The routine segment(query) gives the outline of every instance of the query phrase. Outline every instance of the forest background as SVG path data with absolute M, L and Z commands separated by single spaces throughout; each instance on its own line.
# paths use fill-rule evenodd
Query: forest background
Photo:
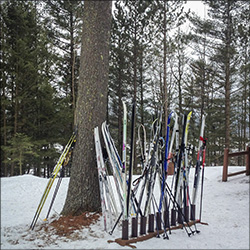
M 203 114 L 207 114 L 205 135 L 208 139 L 207 150 L 207 165 L 222 165 L 224 147 L 239 151 L 244 150 L 250 138 L 250 1 L 214 0 L 204 2 L 207 13 L 201 17 L 183 7 L 186 1 L 171 1 L 153 0 L 151 1 L 113 1 L 113 15 L 110 48 L 108 102 L 106 118 L 119 151 L 122 145 L 122 97 L 127 101 L 129 117 L 131 117 L 132 98 L 137 98 L 137 108 L 136 128 L 143 123 L 149 136 L 152 122 L 156 118 L 162 104 L 166 101 L 165 110 L 165 119 L 171 110 L 175 110 L 180 116 L 186 112 L 193 111 L 190 127 L 189 141 L 192 146 L 198 145 L 200 121 Z M 84 10 L 84 1 L 65 1 L 61 0 L 37 1 L 20 1 L 8 0 L 1 2 L 1 69 L 0 73 L 1 85 L 1 176 L 10 176 L 28 173 L 46 177 L 51 173 L 63 147 L 67 142 L 74 128 L 75 121 L 74 114 L 77 96 L 82 25 L 82 18 Z M 244 165 L 243 159 L 238 158 L 235 165 Z M 67 168 L 66 176 L 70 176 L 70 168 Z

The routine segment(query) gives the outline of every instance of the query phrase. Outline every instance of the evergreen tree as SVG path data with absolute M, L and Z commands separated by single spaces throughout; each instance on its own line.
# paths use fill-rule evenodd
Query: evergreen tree
M 233 127 L 239 128 L 238 135 L 238 147 L 239 151 L 244 150 L 247 142 L 247 138 L 250 138 L 250 30 L 249 26 L 250 18 L 250 3 L 246 1 L 240 1 L 239 11 L 237 27 L 238 42 L 237 44 L 239 56 L 239 64 L 237 68 L 239 76 L 238 82 L 239 81 L 238 87 L 235 92 L 236 97 L 239 101 L 239 108 L 237 111 L 237 115 L 236 119 L 238 119 L 239 124 Z
M 71 175 L 68 192 L 65 204 L 63 209 L 62 214 L 66 215 L 70 214 L 77 215 L 85 211 L 100 211 L 100 202 L 95 150 L 93 135 L 94 129 L 97 125 L 100 128 L 106 117 L 107 97 L 109 58 L 109 46 L 111 19 L 111 1 L 86 1 L 85 6 L 83 20 L 82 49 L 81 54 L 81 61 L 78 94 L 76 111 L 76 121 L 78 132 L 76 145 L 74 151 Z
M 193 25 L 193 41 L 195 44 L 195 52 L 199 59 L 192 60 L 191 67 L 193 74 L 193 78 L 195 91 L 191 94 L 195 96 L 196 100 L 194 107 L 200 114 L 204 111 L 208 114 L 206 121 L 206 135 L 209 139 L 208 150 L 208 154 L 209 164 L 222 164 L 223 158 L 223 150 L 225 146 L 231 148 L 237 148 L 240 150 L 244 140 L 243 131 L 244 122 L 241 120 L 246 120 L 244 116 L 243 108 L 244 104 L 247 99 L 244 95 L 245 91 L 239 80 L 245 74 L 240 74 L 240 66 L 239 62 L 243 62 L 247 64 L 245 60 L 239 59 L 243 56 L 240 52 L 244 46 L 239 45 L 239 34 L 244 22 L 243 13 L 247 13 L 246 3 L 239 1 L 205 1 L 209 7 L 208 15 L 211 17 L 206 20 L 193 15 L 190 18 Z M 249 19 L 249 13 L 244 17 Z M 247 36 L 245 31 L 241 34 Z
M 54 55 L 57 61 L 56 69 L 54 73 L 57 77 L 55 80 L 61 98 L 60 103 L 61 103 L 64 115 L 64 134 L 69 136 L 72 132 L 74 121 L 74 114 L 76 102 L 77 90 L 77 84 L 79 73 L 79 55 L 81 31 L 82 22 L 81 18 L 83 10 L 83 1 L 77 0 L 72 1 L 54 0 L 50 0 L 46 2 L 45 10 L 51 15 L 46 20 L 46 27 L 49 31 L 49 35 L 55 51 Z
M 25 134 L 28 138 L 32 138 L 32 143 L 37 147 L 32 147 L 35 152 L 30 156 L 30 162 L 25 161 L 27 165 L 22 165 L 23 171 L 34 168 L 37 175 L 40 175 L 43 161 L 43 149 L 47 147 L 54 152 L 52 144 L 54 136 L 52 124 L 52 118 L 55 111 L 53 106 L 54 94 L 54 90 L 49 83 L 50 77 L 51 59 L 47 45 L 46 33 L 41 24 L 38 11 L 37 3 L 32 1 L 5 1 L 2 5 L 3 22 L 2 26 L 3 36 L 1 40 L 2 52 L 2 62 L 3 68 L 1 76 L 3 82 L 1 94 L 1 99 L 4 104 L 1 108 L 1 127 L 4 133 L 3 142 L 1 138 L 1 144 L 8 148 L 11 153 L 13 145 L 9 142 L 14 141 L 17 134 Z M 13 157 L 8 156 L 10 160 L 8 162 L 6 152 L 2 155 L 1 163 L 5 162 L 5 170 L 0 174 L 9 175 L 19 174 L 14 170 L 14 164 Z M 54 157 L 50 162 L 53 167 L 54 161 Z M 54 112 L 47 113 L 52 110 Z M 8 165 L 6 162 L 12 163 Z
M 231 92 L 235 82 L 234 76 L 235 74 L 235 67 L 237 62 L 236 51 L 236 39 L 235 26 L 236 28 L 235 17 L 239 12 L 239 2 L 235 1 L 227 0 L 225 1 L 217 0 L 215 1 L 206 1 L 209 6 L 208 14 L 210 18 L 212 27 L 209 33 L 214 40 L 213 49 L 214 49 L 214 53 L 210 60 L 214 61 L 214 66 L 216 67 L 218 75 L 218 81 L 219 85 L 223 88 L 224 96 L 224 105 L 225 133 L 225 147 L 230 148 L 231 114 Z
M 24 173 L 23 168 L 24 163 L 29 164 L 29 156 L 31 156 L 38 157 L 38 156 L 34 150 L 33 151 L 34 145 L 32 141 L 32 138 L 27 136 L 24 134 L 20 133 L 16 133 L 16 136 L 11 139 L 10 142 L 10 146 L 8 147 L 4 146 L 3 149 L 6 153 L 7 157 L 6 161 L 11 164 L 17 164 L 19 168 L 19 174 L 21 175 Z
M 217 115 L 217 111 L 222 105 L 220 100 L 217 96 L 215 80 L 216 74 L 215 69 L 213 69 L 213 63 L 209 59 L 211 55 L 209 47 L 210 41 L 208 38 L 208 34 L 211 29 L 211 25 L 210 21 L 191 13 L 189 19 L 192 24 L 192 45 L 195 57 L 191 59 L 190 64 L 191 71 L 190 82 L 191 83 L 186 90 L 188 94 L 187 98 L 192 99 L 190 108 L 193 110 L 193 118 L 197 121 L 194 127 L 197 130 L 192 130 L 196 139 L 195 146 L 198 145 L 199 135 L 199 131 L 202 117 L 205 113 L 207 115 L 206 122 L 206 132 L 205 136 L 208 137 L 210 142 L 207 146 L 207 158 L 209 162 L 214 163 L 217 161 L 218 145 L 221 140 L 221 136 L 224 130 L 220 123 L 217 123 L 218 118 L 220 120 L 220 115 Z
M 122 104 L 122 97 L 127 101 L 129 116 L 130 119 L 131 104 L 132 100 L 137 100 L 137 107 L 141 111 L 137 112 L 138 119 L 144 124 L 144 113 L 145 111 L 143 107 L 145 102 L 145 80 L 144 76 L 145 68 L 145 50 L 150 40 L 148 27 L 150 18 L 152 18 L 151 7 L 152 3 L 150 2 L 140 1 L 133 3 L 129 1 L 117 1 L 115 4 L 114 16 L 113 21 L 111 39 L 110 76 L 109 89 L 109 113 L 108 120 L 111 125 L 111 131 L 115 138 L 118 138 L 119 152 L 122 150 L 122 117 L 123 113 Z M 129 127 L 127 131 L 131 131 Z M 128 124 L 130 127 L 130 122 Z
M 128 46 L 129 39 L 129 35 L 127 25 L 126 12 L 124 9 L 123 1 L 116 1 L 115 6 L 114 15 L 112 20 L 111 37 L 110 60 L 109 72 L 108 105 L 108 114 L 107 116 L 108 122 L 111 126 L 112 136 L 117 139 L 117 143 L 119 152 L 121 155 L 122 147 L 122 119 L 123 115 L 122 98 L 126 98 L 128 95 L 128 91 L 130 83 L 130 66 Z
M 174 47 L 169 45 L 170 38 L 164 42 L 164 31 L 165 35 L 169 35 L 170 31 L 182 24 L 184 20 L 184 16 L 182 7 L 183 1 L 172 2 L 158 1 L 139 1 L 135 2 L 127 1 L 117 1 L 115 5 L 112 33 L 110 72 L 109 95 L 109 108 L 110 110 L 108 118 L 112 133 L 118 140 L 119 151 L 121 152 L 122 130 L 122 105 L 121 98 L 126 96 L 126 100 L 136 99 L 137 103 L 137 124 L 141 123 L 145 125 L 148 130 L 151 126 L 152 120 L 156 116 L 160 106 L 166 99 L 166 95 L 171 95 L 171 90 L 172 78 L 170 66 L 168 68 L 168 75 L 163 73 L 164 66 L 171 58 L 169 51 Z M 168 93 L 166 94 L 166 81 L 165 80 L 168 76 Z M 164 43 L 166 44 L 164 52 L 162 52 Z M 167 103 L 171 104 L 171 97 Z M 131 111 L 130 104 L 127 111 Z M 163 10 L 166 12 L 164 17 Z M 165 57 L 169 54 L 169 58 Z M 164 24 L 161 23 L 165 20 Z
M 164 108 L 164 124 L 168 123 L 167 122 L 168 113 L 171 108 L 170 107 L 173 102 L 171 98 L 171 90 L 172 86 L 173 74 L 171 67 L 173 61 L 171 57 L 174 55 L 174 49 L 176 41 L 170 34 L 184 23 L 186 18 L 187 13 L 185 13 L 183 9 L 183 5 L 186 1 L 163 1 L 159 0 L 155 2 L 156 12 L 154 16 L 155 27 L 156 27 L 155 41 L 153 41 L 156 51 L 156 56 L 159 57 L 160 55 L 159 69 L 157 70 L 159 75 L 158 78 L 160 78 L 158 81 L 160 85 L 159 87 L 160 93 L 160 101 L 165 103 Z M 163 127 L 165 132 L 166 130 L 165 125 Z

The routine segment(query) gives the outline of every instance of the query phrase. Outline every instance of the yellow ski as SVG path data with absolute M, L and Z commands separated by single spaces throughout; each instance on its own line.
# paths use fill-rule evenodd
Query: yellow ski
M 60 170 L 73 143 L 76 139 L 76 131 L 74 131 L 68 142 L 63 151 L 56 165 L 55 166 L 53 171 L 50 177 L 47 185 L 41 199 L 35 214 L 31 224 L 29 228 L 33 230 L 36 224 L 41 212 L 47 198 L 55 179 L 56 178 L 58 173 Z

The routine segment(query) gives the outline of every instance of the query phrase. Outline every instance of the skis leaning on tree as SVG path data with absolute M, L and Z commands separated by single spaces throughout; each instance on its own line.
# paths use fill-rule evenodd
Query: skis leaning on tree
M 64 172 L 67 166 L 72 155 L 76 140 L 75 139 L 71 146 L 69 151 L 64 161 L 63 162 L 62 166 L 60 170 L 59 176 L 55 189 L 50 205 L 45 219 L 43 220 L 46 221 L 47 221 L 53 206 L 55 200 L 59 189 L 63 178 L 64 176 Z
M 117 214 L 117 210 L 113 192 L 110 183 L 108 179 L 106 168 L 104 161 L 103 156 L 100 139 L 99 134 L 99 130 L 97 126 L 94 130 L 95 145 L 97 162 L 98 174 L 99 185 L 101 202 L 102 214 L 104 226 L 104 230 L 107 231 L 111 228 L 113 223 L 112 216 L 113 214 Z
M 123 215 L 123 224 L 128 222 L 129 215 L 131 214 L 130 210 L 132 209 L 135 214 L 137 210 L 138 203 L 135 197 L 134 191 L 131 187 L 132 179 L 132 166 L 130 162 L 129 171 L 129 175 L 127 179 L 126 156 L 126 144 L 127 122 L 127 114 L 126 105 L 123 101 L 124 114 L 123 123 L 123 137 L 122 160 L 120 157 L 117 150 L 108 128 L 106 122 L 103 122 L 102 127 L 102 133 L 104 141 L 106 152 L 107 150 L 108 160 L 110 167 L 111 173 L 113 177 L 115 185 L 115 190 L 118 197 L 119 203 L 119 207 L 115 209 L 116 220 L 113 224 L 109 233 L 112 234 L 115 228 Z M 103 184 L 103 178 L 101 178 L 101 174 L 99 174 L 100 195 L 103 206 L 103 215 L 104 225 L 105 231 L 107 228 L 107 206 L 112 202 L 111 209 L 115 205 L 111 186 L 109 187 L 111 199 L 107 199 L 108 195 L 104 195 Z M 104 159 L 101 158 L 102 152 L 100 143 L 100 139 L 98 136 L 98 127 L 96 127 L 94 134 L 95 140 L 97 161 L 98 169 L 102 169 L 98 165 L 103 165 Z M 127 235 L 123 237 L 128 237 L 128 233 L 125 233 L 128 228 L 124 230 L 125 235 Z M 135 110 L 134 110 L 132 116 L 134 116 Z M 135 109 L 135 103 L 133 108 Z M 131 146 L 133 143 L 131 140 Z M 117 212 L 119 209 L 121 212 Z M 111 211 L 108 212 L 110 215 Z M 103 205 L 106 204 L 106 206 Z
M 113 224 L 109 233 L 112 234 L 120 219 L 122 215 L 123 207 L 122 186 L 122 172 L 121 174 L 122 167 L 122 163 L 120 158 L 118 154 L 113 141 L 110 135 L 106 122 L 105 121 L 102 125 L 102 133 L 106 150 L 108 155 L 108 161 L 110 168 L 111 176 L 113 176 L 113 178 L 115 186 L 115 192 L 119 202 L 117 205 L 115 216 L 116 220 Z M 113 188 L 111 186 L 110 191 L 111 194 L 113 192 Z M 118 211 L 121 211 L 120 214 Z
M 58 160 L 50 177 L 47 185 L 40 201 L 36 211 L 34 217 L 30 226 L 30 229 L 33 230 L 35 226 L 43 208 L 50 191 L 55 180 L 60 170 L 66 166 L 68 164 L 69 158 L 73 150 L 76 140 L 77 130 L 75 130 L 70 138 Z M 52 200 L 46 219 L 47 219 L 50 212 L 57 193 L 60 185 L 61 181 L 59 178 L 60 181 L 57 183 L 59 183 L 56 188 Z

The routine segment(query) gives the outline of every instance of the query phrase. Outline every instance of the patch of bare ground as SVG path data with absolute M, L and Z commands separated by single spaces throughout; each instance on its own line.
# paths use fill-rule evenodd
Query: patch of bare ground
M 80 215 L 76 216 L 70 216 L 72 215 L 66 216 L 62 216 L 58 219 L 51 222 L 50 225 L 51 226 L 55 229 L 55 233 L 60 236 L 64 236 L 68 237 L 69 236 L 78 230 L 80 230 L 85 227 L 89 227 L 90 225 L 95 223 L 99 218 L 100 217 L 100 213 L 95 213 L 85 212 Z

